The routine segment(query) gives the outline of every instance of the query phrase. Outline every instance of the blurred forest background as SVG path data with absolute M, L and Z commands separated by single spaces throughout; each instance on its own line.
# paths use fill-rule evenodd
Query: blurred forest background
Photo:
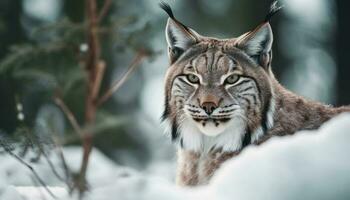
M 65 103 L 75 115 L 79 124 L 83 124 L 84 116 L 86 88 L 84 83 L 85 79 L 85 71 L 82 65 L 87 49 L 85 0 L 0 0 L 0 134 L 9 137 L 15 137 L 25 128 L 32 130 L 35 135 L 50 135 L 53 131 L 61 140 L 63 145 L 78 145 L 81 141 L 75 135 L 73 129 L 62 111 L 53 100 L 58 93 Z M 126 70 L 139 51 L 146 51 L 147 55 L 121 88 L 97 110 L 96 125 L 94 129 L 94 146 L 119 164 L 131 166 L 137 169 L 162 174 L 162 169 L 167 171 L 174 166 L 174 151 L 169 138 L 165 137 L 160 122 L 160 117 L 163 107 L 163 78 L 168 64 L 164 32 L 167 16 L 158 6 L 158 1 L 150 0 L 113 0 L 108 11 L 100 24 L 101 58 L 105 61 L 106 70 L 100 91 L 102 95 Z M 348 87 L 350 83 L 349 49 L 350 41 L 349 12 L 350 2 L 343 0 L 285 0 L 283 11 L 271 20 L 275 38 L 273 48 L 274 52 L 273 69 L 278 79 L 288 88 L 308 98 L 336 105 L 350 104 L 350 93 Z M 271 1 L 265 0 L 222 0 L 218 1 L 206 0 L 173 0 L 167 2 L 172 6 L 178 19 L 201 34 L 223 38 L 235 37 L 253 28 L 260 23 L 267 12 Z M 103 6 L 104 0 L 98 1 L 99 9 Z

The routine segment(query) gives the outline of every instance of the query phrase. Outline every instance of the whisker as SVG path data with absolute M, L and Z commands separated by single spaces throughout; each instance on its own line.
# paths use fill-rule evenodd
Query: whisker
M 213 115 L 210 117 L 215 118 L 225 118 L 233 116 L 231 115 L 225 114 L 227 115 Z
M 202 111 L 197 110 L 187 109 L 189 111 L 195 113 L 200 113 Z
M 234 109 L 230 109 L 218 111 L 218 113 L 227 113 L 232 112 L 238 109 L 236 108 L 232 108 Z

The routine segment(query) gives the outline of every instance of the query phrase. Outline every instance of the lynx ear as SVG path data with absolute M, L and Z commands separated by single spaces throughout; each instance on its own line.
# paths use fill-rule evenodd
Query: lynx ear
M 169 18 L 166 27 L 166 38 L 169 48 L 173 49 L 174 48 L 178 48 L 183 50 L 187 49 L 198 41 L 198 34 L 190 28 L 183 26 L 175 21 L 173 19 Z
M 180 55 L 190 47 L 198 42 L 200 37 L 198 33 L 184 25 L 175 18 L 171 9 L 169 5 L 163 2 L 161 4 L 160 2 L 160 7 L 169 15 L 169 19 L 168 19 L 165 31 L 166 39 L 168 44 L 169 52 L 169 56 L 171 63 L 175 62 L 180 56 Z
M 272 58 L 272 49 L 271 51 L 273 40 L 273 35 L 271 27 L 269 22 L 273 16 L 281 10 L 284 7 L 280 5 L 277 0 L 271 4 L 270 9 L 268 13 L 265 18 L 264 22 L 254 30 L 243 35 L 236 40 L 236 46 L 246 52 L 248 55 L 256 60 L 258 64 L 266 68 L 270 67 Z
M 267 68 L 271 61 L 271 51 L 273 40 L 273 35 L 272 30 L 270 24 L 267 22 L 259 26 L 253 31 L 247 33 L 243 35 L 237 39 L 236 46 L 241 49 L 251 57 L 257 60 L 260 65 Z

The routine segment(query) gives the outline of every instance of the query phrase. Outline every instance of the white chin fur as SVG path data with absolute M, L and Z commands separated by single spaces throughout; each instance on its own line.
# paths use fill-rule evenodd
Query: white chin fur
M 227 125 L 223 124 L 222 123 L 217 126 L 216 127 L 214 122 L 207 122 L 205 126 L 204 126 L 200 123 L 196 123 L 197 126 L 201 133 L 202 133 L 207 136 L 212 137 L 218 136 L 219 134 L 223 133 L 226 129 Z
M 204 126 L 200 123 L 196 122 L 193 120 L 187 118 L 180 124 L 181 136 L 182 144 L 184 149 L 188 150 L 192 150 L 198 152 L 208 152 L 214 147 L 219 149 L 220 147 L 224 151 L 235 151 L 241 148 L 242 141 L 245 131 L 246 124 L 244 119 L 240 117 L 233 117 L 230 121 L 225 123 L 221 123 L 216 127 L 213 122 L 206 122 L 206 125 Z

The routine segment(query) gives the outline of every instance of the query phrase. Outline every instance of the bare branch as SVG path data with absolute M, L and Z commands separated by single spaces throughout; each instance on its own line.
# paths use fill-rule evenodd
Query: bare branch
M 49 167 L 53 173 L 60 181 L 65 182 L 66 182 L 65 180 L 59 173 L 56 169 L 55 165 L 53 164 L 51 160 L 47 154 L 44 150 L 40 148 L 40 150 L 42 153 L 45 159 L 49 166 Z
M 89 48 L 88 55 L 85 62 L 86 64 L 85 68 L 87 72 L 87 92 L 85 108 L 85 125 L 91 125 L 95 123 L 96 113 L 96 98 L 99 90 L 99 86 L 102 79 L 102 72 L 105 70 L 99 66 L 101 62 L 100 57 L 101 50 L 100 49 L 100 44 L 98 34 L 98 24 L 97 9 L 96 0 L 86 0 L 86 14 L 88 22 L 86 32 L 87 30 L 87 36 L 88 44 Z M 86 174 L 89 161 L 89 157 L 92 149 L 92 137 L 93 139 L 92 132 L 84 131 L 82 135 L 83 151 L 83 156 L 79 174 L 78 178 L 75 182 L 75 187 L 79 192 L 79 198 L 82 199 L 85 191 L 88 189 L 86 186 L 87 185 Z
M 77 134 L 81 137 L 83 136 L 83 132 L 74 115 L 66 105 L 61 98 L 60 98 L 56 96 L 54 99 L 55 103 L 61 108 L 64 114 L 65 114 L 73 128 Z
M 5 145 L 1 144 L 3 143 L 1 141 L 0 144 L 5 150 L 8 154 L 17 160 L 31 171 L 33 175 L 40 184 L 48 193 L 52 198 L 57 199 L 57 198 L 47 186 L 47 185 L 40 177 L 34 168 L 29 164 L 21 158 L 16 154 L 12 152 L 12 150 L 7 149 Z
M 142 50 L 137 53 L 129 66 L 127 71 L 124 73 L 120 79 L 115 81 L 112 85 L 105 93 L 97 102 L 97 106 L 99 106 L 101 105 L 110 98 L 113 94 L 115 92 L 121 87 L 130 76 L 131 74 L 139 65 L 147 55 L 144 51 L 143 52 Z
M 55 147 L 56 153 L 58 154 L 61 161 L 62 166 L 65 173 L 66 181 L 65 181 L 69 189 L 71 189 L 72 185 L 71 186 L 70 180 L 72 177 L 71 171 L 70 170 L 68 166 L 63 152 L 61 147 L 61 143 L 58 138 L 54 137 L 53 139 Z
M 106 65 L 104 61 L 100 60 L 98 63 L 98 65 L 96 67 L 96 75 L 94 84 L 93 85 L 92 92 L 91 96 L 92 95 L 95 100 L 97 96 L 98 96 L 100 88 L 101 83 L 103 79 L 103 76 L 105 71 Z
M 30 144 L 35 144 L 39 150 L 39 155 L 43 155 L 45 159 L 49 166 L 49 167 L 53 173 L 60 181 L 65 182 L 66 182 L 64 178 L 60 175 L 56 169 L 55 165 L 52 162 L 44 148 L 42 141 L 40 141 L 40 139 L 34 135 L 32 135 L 30 131 L 26 129 L 25 134 L 26 132 L 27 139 L 32 143 Z M 53 142 L 54 143 L 55 143 L 53 134 L 52 133 L 51 138 Z M 57 146 L 56 144 L 53 145 Z
M 65 178 L 64 178 L 60 175 L 56 169 L 55 165 L 52 162 L 47 154 L 43 149 L 39 148 L 43 155 L 50 168 L 53 173 L 60 181 L 65 182 L 66 182 Z
M 101 22 L 107 13 L 110 8 L 112 1 L 110 0 L 105 0 L 104 3 L 104 4 L 100 12 L 98 17 L 98 21 Z
M 66 184 L 67 187 L 70 191 L 72 188 L 72 174 L 68 166 L 64 155 L 62 149 L 62 144 L 59 138 L 57 137 L 53 134 L 52 136 L 53 146 L 54 144 L 54 149 L 59 158 L 63 169 L 64 175 L 63 177 L 58 174 L 60 173 L 57 172 L 55 167 L 47 155 L 46 152 L 43 152 L 43 154 L 47 161 L 51 169 L 58 179 L 59 179 Z
M 44 193 L 43 192 L 42 188 L 41 188 L 38 190 L 42 200 L 47 200 L 47 199 Z M 36 187 L 40 186 L 39 185 L 38 181 L 32 176 L 30 176 L 32 180 Z

